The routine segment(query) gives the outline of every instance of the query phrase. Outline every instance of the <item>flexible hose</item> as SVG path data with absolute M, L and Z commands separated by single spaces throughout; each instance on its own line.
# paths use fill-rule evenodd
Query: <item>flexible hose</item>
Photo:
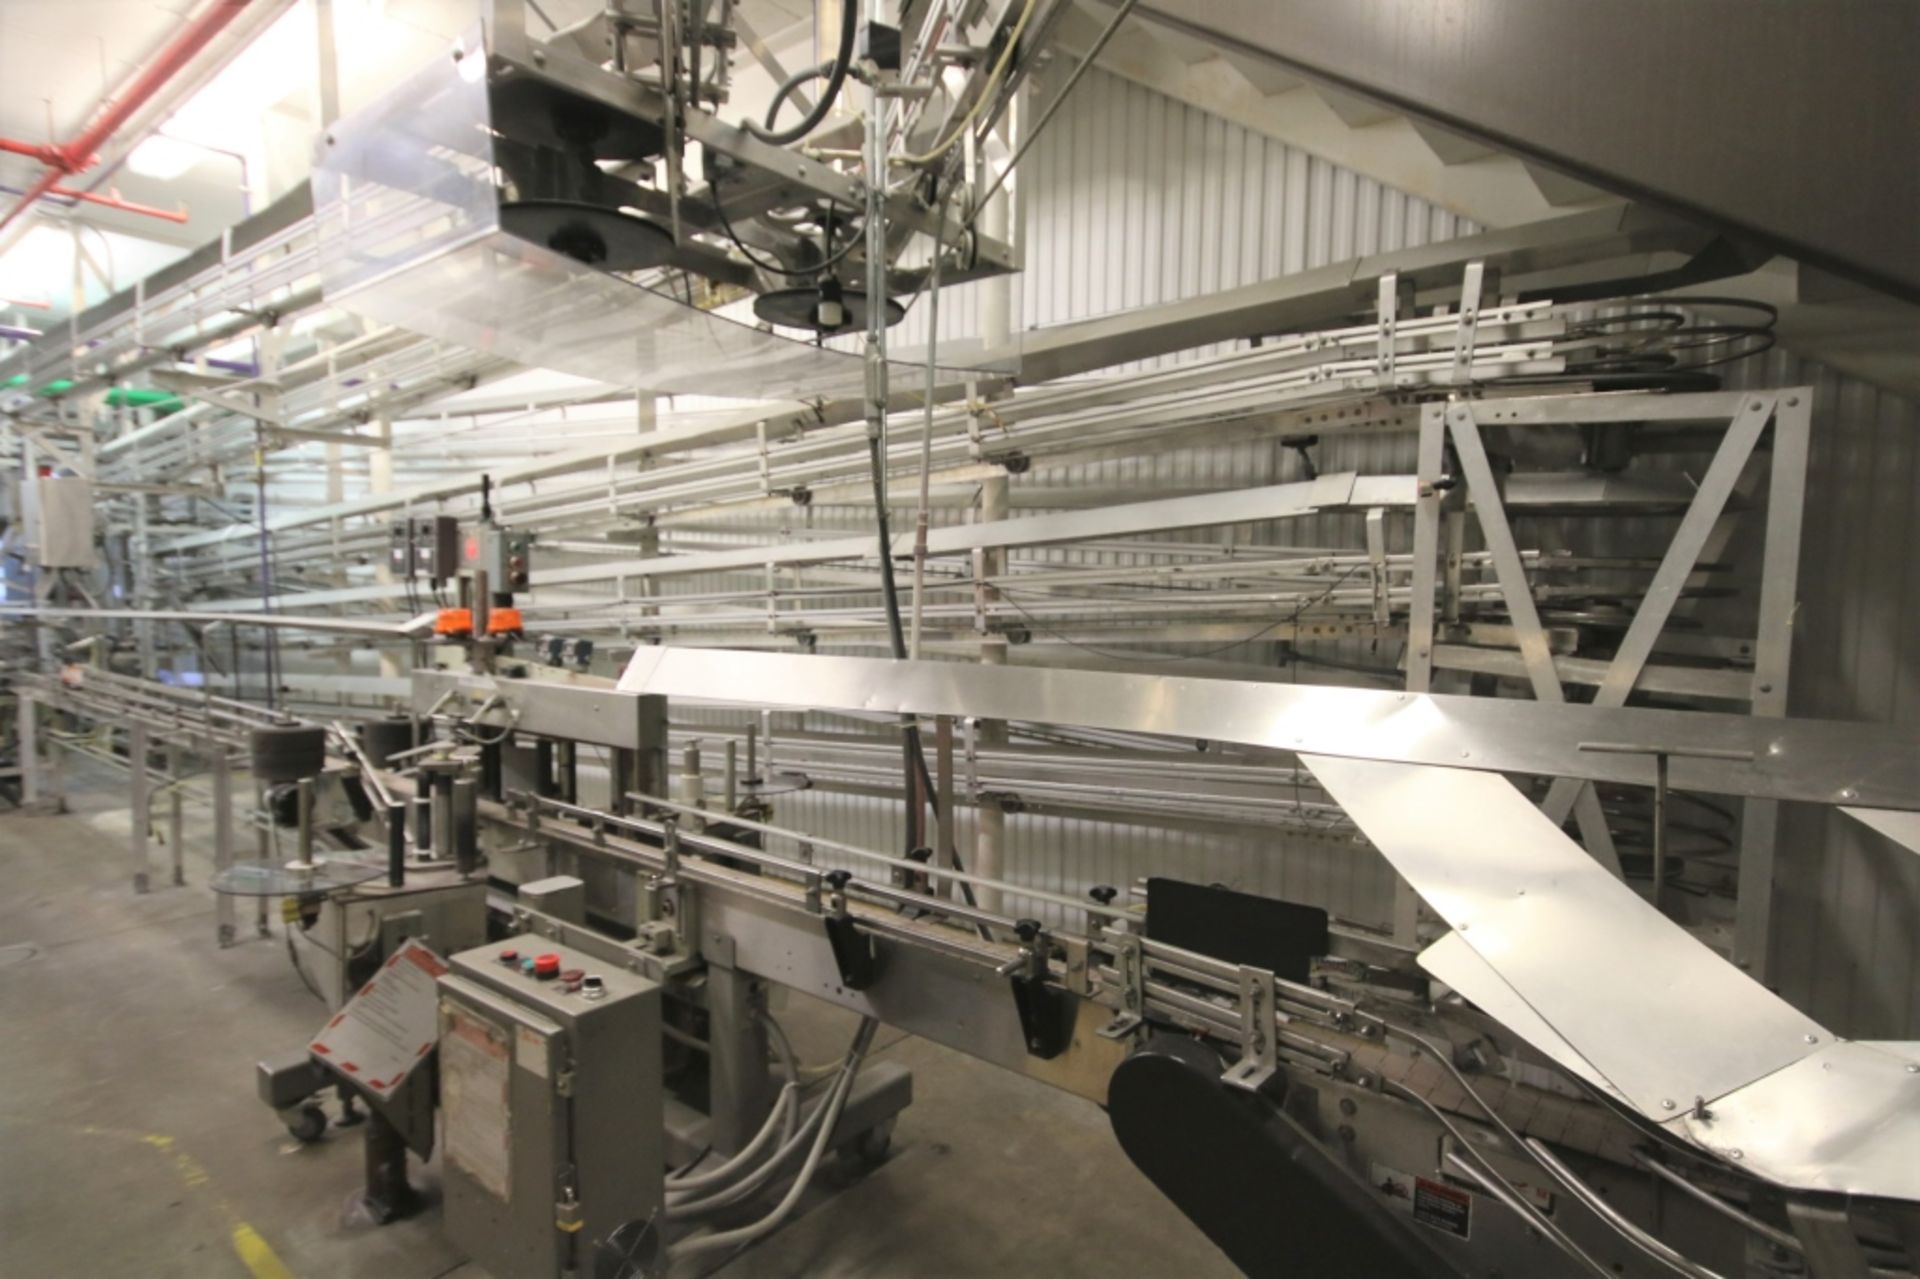
M 782 1126 L 782 1121 L 791 1108 L 798 1104 L 798 1085 L 790 1083 L 783 1087 L 761 1128 L 747 1145 L 719 1166 L 704 1173 L 668 1178 L 666 1184 L 669 1192 L 692 1192 L 720 1186 L 751 1165 Z
M 687 1240 L 674 1247 L 670 1255 L 675 1259 L 748 1244 L 772 1232 L 786 1219 L 806 1190 L 831 1140 L 851 1089 L 852 1081 L 871 1042 L 878 1023 L 870 1018 L 864 1018 L 849 1053 L 846 1067 L 832 1095 L 821 1109 L 826 1112 L 806 1161 L 786 1194 L 775 1208 L 764 1217 L 749 1225 Z
M 807 1115 L 801 1126 L 783 1141 L 777 1149 L 757 1166 L 728 1185 L 701 1196 L 670 1200 L 665 1210 L 666 1219 L 672 1221 L 689 1220 L 708 1216 L 750 1200 L 775 1178 L 794 1156 L 814 1138 L 834 1099 L 848 1084 L 848 1077 L 842 1069 L 827 1088 L 820 1101 Z M 680 1186 L 669 1187 L 670 1195 L 685 1194 Z
M 766 125 L 760 125 L 749 119 L 742 121 L 742 128 L 761 140 L 777 146 L 784 146 L 804 138 L 823 121 L 835 102 L 851 66 L 857 17 L 857 0 L 844 0 L 841 9 L 841 27 L 836 59 L 827 66 L 827 84 L 820 98 L 802 120 L 785 130 L 773 130 L 772 125 L 774 115 L 786 97 L 800 84 L 820 74 L 822 68 L 810 68 L 791 77 L 783 83 L 770 108 Z

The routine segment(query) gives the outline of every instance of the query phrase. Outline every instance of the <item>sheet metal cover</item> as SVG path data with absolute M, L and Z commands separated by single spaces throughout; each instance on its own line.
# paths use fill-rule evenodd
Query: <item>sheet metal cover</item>
M 1302 754 L 1301 760 L 1400 873 L 1545 1023 L 1643 1113 L 1663 1120 L 1698 1097 L 1711 1101 L 1807 1056 L 1831 1038 L 1823 1028 L 1713 954 L 1601 867 L 1506 780 L 1496 774 Z
M 1653 765 L 1649 756 L 1587 749 L 1591 742 L 1653 742 L 1672 753 L 1671 780 L 1675 789 L 1828 802 L 1847 790 L 1861 802 L 1894 809 L 1920 806 L 1920 739 L 1880 725 L 1631 708 L 1544 705 L 1526 700 L 1074 670 L 986 667 L 957 663 L 648 646 L 638 649 L 620 678 L 619 689 L 719 702 L 834 710 L 961 715 L 1094 727 L 1322 754 L 1652 785 Z
M 1898 810 L 1854 807 L 1846 807 L 1842 810 L 1879 834 L 1914 852 L 1920 852 L 1920 813 Z
M 1698 1144 L 1728 1158 L 1738 1157 L 1742 1167 L 1787 1186 L 1920 1200 L 1920 1043 L 1828 1043 L 1806 1058 L 1714 1102 L 1705 1121 L 1687 1114 L 1669 1123 Z
M 1449 933 L 1417 956 L 1419 964 L 1437 979 L 1446 984 L 1569 1073 L 1621 1101 L 1627 1099 L 1541 1017 L 1456 933 Z

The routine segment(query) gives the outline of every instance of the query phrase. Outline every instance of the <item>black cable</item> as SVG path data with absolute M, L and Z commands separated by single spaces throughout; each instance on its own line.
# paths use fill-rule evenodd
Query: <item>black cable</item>
M 887 618 L 891 650 L 896 660 L 905 660 L 908 655 L 892 559 L 891 534 L 884 482 L 885 469 L 878 436 L 870 436 L 868 441 L 871 482 L 875 500 L 879 542 L 883 606 Z M 903 750 L 910 775 L 907 791 L 910 798 L 916 778 L 928 808 L 938 815 L 939 807 L 936 788 L 926 759 L 917 719 L 903 715 Z M 969 907 L 977 904 L 971 884 L 960 883 L 963 898 Z M 965 873 L 956 848 L 945 849 L 954 862 L 952 869 Z M 975 925 L 983 939 L 992 940 L 985 925 Z M 917 832 L 910 832 L 909 845 L 918 848 Z
M 810 279 L 828 270 L 843 260 L 862 242 L 863 236 L 856 234 L 850 237 L 846 245 L 822 262 L 809 268 L 796 270 L 761 257 L 746 245 L 736 233 L 718 196 L 717 181 L 708 183 L 708 198 L 721 228 L 726 237 L 751 265 L 768 273 L 788 278 Z
M 852 64 L 858 10 L 856 0 L 843 0 L 841 8 L 841 27 L 836 59 L 831 65 L 826 86 L 815 106 L 804 118 L 788 129 L 776 131 L 771 126 L 772 114 L 770 110 L 768 124 L 760 125 L 749 119 L 742 121 L 741 127 L 762 141 L 778 146 L 786 146 L 807 136 L 823 121 L 835 102 Z M 797 74 L 801 83 L 817 74 L 818 67 Z M 772 106 L 776 110 L 784 98 L 777 95 Z

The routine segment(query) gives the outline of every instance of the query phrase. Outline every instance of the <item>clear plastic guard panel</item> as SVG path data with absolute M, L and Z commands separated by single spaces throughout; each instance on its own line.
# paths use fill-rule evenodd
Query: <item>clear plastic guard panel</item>
M 476 30 L 461 46 L 471 52 L 435 61 L 321 138 L 312 181 L 322 283 L 328 303 L 371 319 L 522 364 L 655 391 L 760 399 L 838 398 L 862 393 L 863 358 L 786 338 L 695 308 L 512 235 L 500 227 L 484 53 Z M 917 385 L 925 370 L 900 368 Z

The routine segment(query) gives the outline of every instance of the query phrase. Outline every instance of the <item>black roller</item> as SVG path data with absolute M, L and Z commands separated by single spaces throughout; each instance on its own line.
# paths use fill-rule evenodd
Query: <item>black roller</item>
M 757 318 L 777 326 L 800 328 L 828 335 L 864 330 L 867 323 L 866 293 L 859 290 L 843 290 L 839 299 L 843 310 L 843 322 L 834 326 L 823 324 L 820 313 L 824 299 L 823 290 L 813 287 L 793 287 L 764 293 L 755 298 L 754 311 Z M 905 317 L 905 306 L 889 297 L 886 301 L 886 323 L 890 328 Z
M 377 769 L 391 766 L 392 755 L 412 749 L 413 744 L 413 721 L 405 717 L 392 717 L 364 722 L 359 727 L 360 745 L 370 764 Z
M 1284 1113 L 1273 1096 L 1243 1091 L 1222 1081 L 1222 1057 L 1207 1046 L 1184 1036 L 1162 1034 L 1135 1051 L 1115 1071 L 1109 1083 L 1108 1114 L 1120 1146 L 1141 1171 L 1249 1276 L 1276 1279 L 1438 1279 L 1459 1274 L 1414 1226 Z
M 590 266 L 613 272 L 628 272 L 667 264 L 675 251 L 670 231 L 643 218 L 615 209 L 578 201 L 534 198 L 503 203 L 500 208 L 501 225 L 506 231 Z
M 323 727 L 293 724 L 268 726 L 253 730 L 250 741 L 252 770 L 257 779 L 269 783 L 290 782 L 317 776 L 324 770 L 326 762 L 326 731 Z

